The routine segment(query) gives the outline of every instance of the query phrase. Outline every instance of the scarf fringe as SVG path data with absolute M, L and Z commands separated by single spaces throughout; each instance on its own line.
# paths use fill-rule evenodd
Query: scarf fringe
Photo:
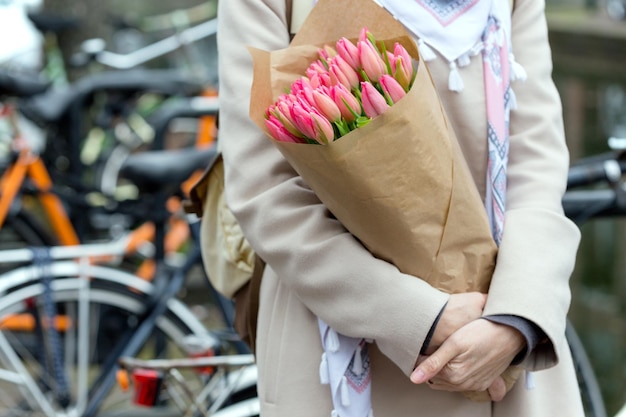
M 531 390 L 535 388 L 536 387 L 534 375 L 532 372 L 528 371 L 526 371 L 525 385 L 527 390 Z
M 335 353 L 339 351 L 340 345 L 339 339 L 337 334 L 335 330 L 329 327 L 328 330 L 326 337 L 326 347 L 330 352 Z
M 327 355 L 325 351 L 322 355 L 319 369 L 320 379 L 321 384 L 326 385 L 330 383 L 330 379 L 328 366 Z
M 361 353 L 362 349 L 361 344 L 359 344 L 355 352 L 354 357 L 352 369 L 352 371 L 355 375 L 360 376 L 363 372 L 364 370 L 362 361 L 362 357 Z
M 509 53 L 509 57 L 511 72 L 511 81 L 519 80 L 523 82 L 527 80 L 527 73 L 523 66 L 516 61 L 513 53 Z
M 509 102 L 509 106 L 510 110 L 514 110 L 517 109 L 517 100 L 516 95 L 513 89 L 509 86 L 509 99 L 508 97 Z
M 348 382 L 346 376 L 343 376 L 340 383 L 340 394 L 341 402 L 342 406 L 347 407 L 349 407 L 351 404 L 349 392 Z
M 418 50 L 422 59 L 426 62 L 432 61 L 433 60 L 437 58 L 436 54 L 433 49 L 429 46 L 421 39 L 419 39 L 418 42 Z
M 461 77 L 457 66 L 455 62 L 450 62 L 450 72 L 448 82 L 448 86 L 449 90 L 459 92 L 463 91 L 464 87 L 464 83 Z

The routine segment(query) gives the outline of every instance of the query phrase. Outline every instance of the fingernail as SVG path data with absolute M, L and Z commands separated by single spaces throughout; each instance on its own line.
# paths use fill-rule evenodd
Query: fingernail
M 425 375 L 423 371 L 418 369 L 419 370 L 415 370 L 411 375 L 410 378 L 413 383 L 418 384 L 422 383 L 425 379 Z

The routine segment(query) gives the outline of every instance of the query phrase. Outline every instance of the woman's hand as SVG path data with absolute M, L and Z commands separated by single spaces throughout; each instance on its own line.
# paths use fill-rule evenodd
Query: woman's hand
M 488 390 L 493 401 L 499 401 L 503 399 L 506 393 L 505 383 L 500 376 L 511 363 L 514 358 L 525 346 L 525 338 L 516 328 L 480 319 L 471 322 L 461 328 L 444 341 L 442 345 L 431 355 L 419 363 L 411 375 L 411 381 L 417 384 L 428 382 L 433 389 L 451 391 L 481 391 Z
M 426 351 L 427 354 L 434 352 L 446 339 L 459 329 L 474 320 L 482 316 L 483 310 L 487 299 L 487 295 L 479 292 L 471 292 L 467 293 L 452 294 L 449 299 L 435 328 L 435 330 Z

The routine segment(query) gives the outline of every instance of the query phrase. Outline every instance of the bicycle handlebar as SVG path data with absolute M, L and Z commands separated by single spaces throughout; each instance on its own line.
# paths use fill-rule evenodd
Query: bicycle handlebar
M 619 181 L 623 172 L 626 170 L 626 161 L 619 161 L 615 159 L 607 159 L 607 160 L 571 166 L 569 170 L 567 188 L 584 186 L 597 183 L 601 181 L 607 181 L 610 183 L 615 183 Z
M 567 190 L 562 200 L 563 208 L 566 215 L 579 225 L 592 218 L 626 215 L 626 185 L 621 183 L 622 176 L 626 169 L 626 161 L 622 160 L 621 153 L 610 152 L 591 156 L 578 161 L 569 169 L 567 185 Z M 573 188 L 602 184 L 610 186 L 599 189 L 591 189 L 573 190 Z
M 138 67 L 150 61 L 174 51 L 184 46 L 216 34 L 217 32 L 217 19 L 214 18 L 182 31 L 132 52 L 124 54 L 120 54 L 104 50 L 99 47 L 89 49 L 81 54 L 75 54 L 72 60 L 74 65 L 79 66 L 86 65 L 89 61 L 93 60 L 112 69 L 125 70 Z

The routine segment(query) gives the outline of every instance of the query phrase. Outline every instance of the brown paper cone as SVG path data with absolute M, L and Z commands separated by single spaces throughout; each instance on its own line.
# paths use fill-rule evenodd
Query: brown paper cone
M 497 248 L 493 240 L 484 207 L 442 106 L 426 66 L 420 63 L 413 87 L 403 99 L 368 124 L 325 146 L 272 141 L 331 212 L 372 254 L 397 266 L 400 271 L 423 279 L 436 288 L 451 293 L 474 291 L 487 292 L 495 264 Z M 250 116 L 267 133 L 264 122 L 265 111 L 316 58 L 318 47 L 333 43 L 341 37 L 356 38 L 363 27 L 367 27 L 377 38 L 391 45 L 398 40 L 419 63 L 417 47 L 401 25 L 384 10 L 371 1 L 361 0 L 342 1 L 320 0 L 289 48 L 271 53 L 250 48 L 255 63 Z M 488 393 L 465 393 L 469 399 L 489 400 Z M 506 379 L 513 382 L 517 378 L 512 372 Z

